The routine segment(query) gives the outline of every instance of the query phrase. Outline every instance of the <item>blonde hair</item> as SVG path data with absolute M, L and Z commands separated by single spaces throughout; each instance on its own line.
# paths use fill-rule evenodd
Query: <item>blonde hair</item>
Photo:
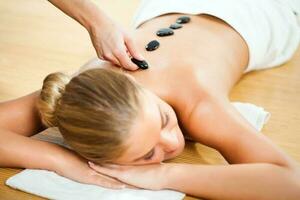
M 90 69 L 70 79 L 67 75 L 59 72 L 50 74 L 44 79 L 43 85 L 37 105 L 43 123 L 48 127 L 57 126 L 64 138 L 66 143 L 76 152 L 87 159 L 100 164 L 112 161 L 121 156 L 126 148 L 124 141 L 127 136 L 134 121 L 137 117 L 140 111 L 141 105 L 139 99 L 142 90 L 140 86 L 134 82 L 131 78 L 119 72 L 106 69 Z

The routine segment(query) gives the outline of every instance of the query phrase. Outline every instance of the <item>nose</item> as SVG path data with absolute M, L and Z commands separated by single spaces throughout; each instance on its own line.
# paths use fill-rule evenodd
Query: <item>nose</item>
M 178 148 L 179 144 L 179 140 L 175 131 L 171 132 L 169 131 L 167 131 L 162 134 L 161 144 L 164 151 L 164 152 L 169 153 L 176 150 Z

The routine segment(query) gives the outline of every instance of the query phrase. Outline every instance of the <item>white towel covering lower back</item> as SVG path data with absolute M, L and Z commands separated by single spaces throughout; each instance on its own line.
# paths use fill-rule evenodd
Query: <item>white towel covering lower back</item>
M 288 61 L 294 54 L 299 44 L 300 38 L 300 0 L 143 0 L 134 18 L 133 23 L 134 28 L 137 28 L 145 22 L 153 18 L 170 13 L 180 13 L 196 15 L 201 14 L 208 14 L 223 20 L 232 27 L 240 34 L 247 44 L 249 49 L 249 63 L 245 72 L 278 66 Z

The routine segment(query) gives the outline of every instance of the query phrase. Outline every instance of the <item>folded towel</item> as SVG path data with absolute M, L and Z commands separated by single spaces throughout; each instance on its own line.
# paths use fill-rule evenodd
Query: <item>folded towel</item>
M 64 200 L 87 200 L 97 200 L 101 199 L 110 200 L 154 200 L 152 199 L 161 200 L 180 200 L 184 198 L 185 194 L 170 190 L 152 191 L 148 190 L 128 189 L 116 190 L 108 189 L 93 185 L 79 183 L 58 175 L 54 172 L 44 170 L 30 169 L 26 169 L 21 172 L 13 176 L 6 180 L 6 185 L 30 193 L 51 199 Z M 271 115 L 261 107 L 260 107 L 247 103 L 234 102 L 233 104 L 237 110 L 241 113 L 244 118 L 258 130 L 260 131 Z M 43 137 L 38 135 L 33 137 L 43 140 L 56 143 L 68 147 L 63 141 L 60 135 L 47 135 Z
M 10 178 L 6 182 L 6 184 L 14 188 L 18 189 L 44 197 L 52 199 L 61 200 L 129 200 L 164 200 L 168 199 L 173 200 L 181 200 L 185 195 L 179 192 L 169 190 L 153 191 L 148 190 L 128 189 L 116 190 L 106 189 L 95 185 L 83 184 L 73 181 L 58 175 L 55 173 L 50 171 L 44 170 L 26 169 L 20 173 Z
M 265 111 L 264 108 L 260 107 L 250 103 L 232 102 L 232 103 L 234 106 L 245 119 L 254 127 L 259 131 L 261 131 L 263 127 L 264 124 L 269 120 L 270 116 L 271 116 L 269 112 Z

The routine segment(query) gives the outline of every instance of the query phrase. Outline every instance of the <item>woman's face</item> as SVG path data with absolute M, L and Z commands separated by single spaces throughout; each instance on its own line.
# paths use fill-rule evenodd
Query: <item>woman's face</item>
M 159 163 L 163 161 L 174 157 L 180 154 L 183 150 L 185 144 L 183 135 L 178 124 L 176 115 L 171 106 L 162 100 L 150 91 L 146 91 L 142 98 L 142 108 L 138 118 L 133 123 L 129 136 L 126 140 L 127 149 L 126 149 L 121 157 L 113 163 L 127 165 L 140 165 L 154 163 Z

